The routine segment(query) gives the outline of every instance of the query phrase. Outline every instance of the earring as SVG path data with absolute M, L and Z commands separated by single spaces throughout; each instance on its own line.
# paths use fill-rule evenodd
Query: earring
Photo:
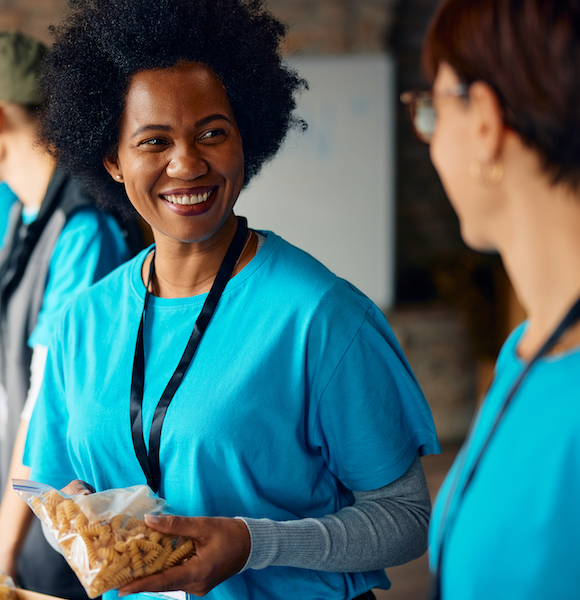
M 122 180 L 122 176 L 120 175 L 116 175 L 115 178 L 117 181 L 121 182 Z
M 496 187 L 502 181 L 504 174 L 504 167 L 502 162 L 500 159 L 490 160 L 485 160 L 483 163 L 476 159 L 475 159 L 470 163 L 469 171 L 471 176 L 477 183 L 489 188 Z

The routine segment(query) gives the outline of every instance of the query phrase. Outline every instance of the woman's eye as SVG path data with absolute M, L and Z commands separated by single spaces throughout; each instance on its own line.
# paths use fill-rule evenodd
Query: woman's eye
M 153 146 L 155 146 L 166 145 L 166 141 L 160 138 L 153 138 L 145 140 L 144 141 L 140 143 L 140 145 Z
M 221 141 L 225 135 L 225 131 L 222 129 L 214 129 L 216 130 L 211 130 L 204 133 L 199 137 L 199 141 L 207 141 L 214 142 Z

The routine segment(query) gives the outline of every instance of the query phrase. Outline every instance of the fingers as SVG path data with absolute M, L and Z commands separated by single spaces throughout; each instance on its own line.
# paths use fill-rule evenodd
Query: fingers
M 251 542 L 249 532 L 244 522 L 236 519 L 217 517 L 202 517 L 192 518 L 169 515 L 146 515 L 146 525 L 162 533 L 185 536 L 194 539 L 196 554 L 180 566 L 169 569 L 163 573 L 139 580 L 121 588 L 124 594 L 135 593 L 141 591 L 158 591 L 181 590 L 197 596 L 203 596 L 220 583 L 239 572 L 245 564 L 249 555 Z
M 126 585 L 119 589 L 119 596 L 124 596 L 140 592 L 158 592 L 180 590 L 185 590 L 196 595 L 205 595 L 203 594 L 196 594 L 191 590 L 191 575 L 186 564 L 171 568 L 161 573 L 136 580 Z
M 77 495 L 87 495 L 95 493 L 95 489 L 89 484 L 81 480 L 72 480 L 66 487 L 62 488 L 61 492 L 70 496 Z

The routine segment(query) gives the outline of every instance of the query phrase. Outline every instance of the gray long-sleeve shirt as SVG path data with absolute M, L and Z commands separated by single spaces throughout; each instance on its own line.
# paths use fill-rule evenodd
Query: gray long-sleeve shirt
M 404 476 L 381 488 L 367 492 L 354 491 L 354 505 L 345 507 L 336 513 L 319 518 L 309 518 L 290 521 L 278 521 L 240 517 L 247 525 L 251 538 L 251 551 L 244 569 L 262 569 L 268 566 L 286 566 L 336 572 L 359 572 L 381 569 L 402 564 L 421 556 L 427 549 L 427 536 L 431 502 L 420 459 L 417 455 Z

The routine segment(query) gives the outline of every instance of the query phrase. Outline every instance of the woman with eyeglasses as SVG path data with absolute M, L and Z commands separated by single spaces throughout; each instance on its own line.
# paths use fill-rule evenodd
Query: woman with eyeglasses
M 430 145 L 431 157 L 460 221 L 462 238 L 472 248 L 482 252 L 498 252 L 528 318 L 509 336 L 498 358 L 494 381 L 464 445 L 439 494 L 430 527 L 430 560 L 433 576 L 432 597 L 447 600 L 503 599 L 516 600 L 574 599 L 580 597 L 580 570 L 578 556 L 580 529 L 580 255 L 580 2 L 569 0 L 446 0 L 440 5 L 430 25 L 424 47 L 424 67 L 434 81 L 430 91 L 403 94 L 418 137 Z

